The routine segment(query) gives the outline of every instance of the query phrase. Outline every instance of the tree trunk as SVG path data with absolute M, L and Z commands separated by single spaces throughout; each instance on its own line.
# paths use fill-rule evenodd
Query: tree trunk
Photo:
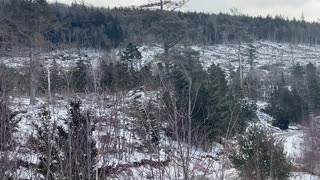
M 163 8 L 163 0 L 160 0 L 160 9 L 162 12 Z
M 47 70 L 48 76 L 48 95 L 49 101 L 50 101 L 52 97 L 51 90 L 51 76 L 50 65 Z
M 36 94 L 36 82 L 35 77 L 36 79 L 35 74 L 35 66 L 33 54 L 33 49 L 31 46 L 30 48 L 29 54 L 30 58 L 30 103 L 31 105 L 35 105 L 36 98 L 35 100 Z
M 239 69 L 240 73 L 239 71 L 240 75 L 239 74 L 240 77 L 240 86 L 242 90 L 243 86 L 243 74 L 242 65 L 241 52 L 240 54 L 241 48 L 241 41 L 239 38 L 238 43 L 238 51 L 239 65 Z

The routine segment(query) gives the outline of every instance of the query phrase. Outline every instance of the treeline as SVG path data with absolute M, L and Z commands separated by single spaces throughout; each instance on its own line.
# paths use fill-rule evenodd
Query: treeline
M 125 45 L 129 42 L 140 43 L 162 43 L 169 40 L 169 39 L 175 43 L 198 44 L 213 44 L 253 40 L 268 40 L 280 42 L 318 44 L 320 35 L 320 24 L 307 22 L 303 19 L 299 20 L 288 20 L 281 16 L 253 17 L 234 12 L 233 14 L 212 14 L 185 12 L 154 10 L 145 10 L 137 8 L 118 8 L 110 9 L 106 8 L 90 7 L 83 4 L 73 3 L 69 6 L 57 3 L 48 4 L 45 0 L 13 0 L 11 1 L 2 1 L 0 8 L 0 22 L 1 20 L 0 42 L 2 53 L 19 45 L 23 46 L 29 44 L 31 39 L 35 42 L 42 43 L 47 42 L 49 47 L 52 48 L 64 46 L 69 47 L 94 48 L 107 49 L 121 45 Z

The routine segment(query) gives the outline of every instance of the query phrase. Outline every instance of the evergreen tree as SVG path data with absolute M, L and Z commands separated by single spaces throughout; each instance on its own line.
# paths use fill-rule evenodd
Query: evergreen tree
M 59 153 L 64 153 L 60 148 L 56 142 L 59 137 L 55 137 L 55 132 L 52 128 L 56 128 L 56 124 L 50 124 L 51 116 L 49 111 L 43 108 L 38 115 L 41 120 L 41 124 L 40 125 L 33 123 L 34 128 L 36 133 L 35 136 L 30 138 L 29 143 L 33 151 L 38 154 L 39 161 L 36 167 L 36 171 L 43 176 L 43 179 L 53 180 L 56 179 L 60 179 L 64 178 L 63 173 L 59 173 L 59 170 L 63 168 L 61 162 L 65 154 L 62 156 L 59 155 Z
M 306 67 L 306 76 L 307 94 L 307 100 L 309 107 L 311 111 L 315 112 L 319 111 L 320 107 L 320 87 L 319 76 L 318 76 L 316 67 L 311 63 L 309 63 Z
M 139 74 L 139 76 L 140 82 L 138 83 L 145 86 L 146 85 L 150 87 L 154 87 L 156 86 L 155 84 L 154 77 L 151 70 L 150 66 L 152 65 L 149 64 L 144 66 L 140 69 Z
M 61 76 L 59 67 L 56 61 L 57 60 L 53 60 L 52 64 L 50 68 L 50 73 L 51 85 L 51 89 L 53 93 L 57 93 L 61 90 L 62 82 L 62 78 Z
M 298 92 L 298 90 L 294 88 L 290 91 L 286 85 L 285 87 L 285 83 L 283 75 L 282 76 L 281 81 L 277 83 L 278 84 L 274 86 L 274 89 L 270 96 L 269 105 L 266 109 L 266 112 L 270 114 L 274 119 L 273 125 L 280 128 L 281 129 L 288 129 L 289 123 L 297 123 L 301 122 L 302 119 L 307 117 L 308 115 L 308 111 L 307 106 Z
M 89 74 L 88 73 L 89 67 L 89 63 L 84 61 L 85 60 L 80 60 L 79 62 L 78 60 L 76 67 L 73 71 L 72 79 L 74 91 L 75 90 L 79 92 L 84 92 L 88 90 L 90 82 Z
M 38 74 L 39 72 L 39 76 L 38 81 L 39 82 L 37 87 L 39 92 L 40 92 L 44 95 L 47 95 L 48 91 L 48 71 L 46 67 L 45 69 L 45 67 L 41 65 Z
M 208 120 L 206 125 L 205 125 L 210 133 L 210 137 L 213 138 L 220 137 L 226 134 L 229 124 L 231 120 L 230 113 L 231 115 L 230 108 L 231 104 L 228 98 L 228 89 L 227 82 L 225 78 L 225 75 L 223 71 L 218 65 L 212 64 L 208 70 L 208 105 L 207 103 L 208 109 Z
M 34 124 L 36 131 L 36 137 L 31 139 L 31 144 L 33 151 L 39 155 L 39 162 L 36 168 L 38 173 L 42 174 L 43 179 L 47 179 L 51 180 L 58 179 L 69 179 L 73 180 L 86 179 L 95 179 L 95 171 L 97 160 L 97 152 L 96 143 L 93 137 L 94 126 L 90 112 L 82 113 L 80 109 L 81 103 L 79 101 L 70 103 L 69 116 L 65 121 L 66 128 L 50 122 L 51 117 L 50 112 L 44 109 L 41 111 L 39 115 L 42 120 L 40 125 Z
M 129 43 L 126 48 L 124 52 L 122 52 L 121 59 L 126 63 L 127 63 L 129 68 L 137 68 L 137 67 L 141 68 L 141 59 L 142 57 L 140 51 L 139 51 L 137 46 L 132 44 L 133 43 Z
M 258 58 L 257 53 L 257 47 L 255 46 L 251 43 L 249 43 L 245 53 L 244 55 L 248 57 L 248 62 L 250 66 L 250 70 L 251 72 L 254 68 L 254 63 L 255 63 L 254 61 Z
M 111 15 L 110 14 L 107 18 L 107 22 L 109 22 L 107 30 L 108 39 L 109 38 L 113 46 L 114 47 L 118 47 L 121 42 L 122 42 L 124 38 L 124 34 L 118 18 Z
M 281 81 L 277 83 L 278 84 L 273 87 L 273 90 L 270 95 L 269 105 L 266 109 L 266 112 L 272 116 L 275 120 L 274 119 L 273 125 L 278 127 L 281 129 L 288 129 L 289 124 L 288 105 L 290 97 L 289 93 L 290 93 L 286 86 L 285 85 L 284 75 L 282 73 Z
M 233 113 L 237 115 L 237 117 L 231 120 L 234 125 L 234 129 L 231 130 L 235 131 L 230 133 L 231 134 L 241 134 L 245 131 L 248 126 L 250 122 L 253 122 L 258 119 L 257 118 L 256 114 L 257 108 L 256 101 L 250 100 L 246 98 L 241 100 L 234 99 L 231 107 L 232 107 L 234 111 Z
M 58 133 L 60 137 L 59 140 L 61 145 L 62 143 L 62 148 L 66 154 L 67 163 L 67 167 L 68 171 L 72 173 L 72 179 L 76 180 L 77 179 L 94 179 L 96 163 L 97 163 L 97 152 L 96 143 L 93 137 L 93 132 L 95 129 L 95 125 L 93 122 L 92 116 L 90 112 L 82 113 L 80 107 L 82 103 L 78 101 L 74 101 L 70 103 L 69 115 L 68 119 L 65 120 L 65 124 L 68 126 L 68 130 L 66 130 L 62 127 L 58 127 L 59 132 Z
M 274 179 L 289 180 L 290 178 L 291 163 L 286 159 L 286 154 L 284 151 L 283 145 L 279 142 L 270 134 L 260 128 L 262 127 L 253 126 L 247 130 L 247 131 L 244 135 L 240 135 L 238 139 L 239 147 L 230 157 L 231 160 L 235 167 L 239 172 L 241 177 L 245 179 L 252 180 L 261 180 Z
M 122 90 L 129 89 L 130 84 L 131 86 L 130 77 L 131 77 L 129 73 L 130 73 L 128 68 L 127 64 L 119 62 L 118 61 L 114 67 L 113 74 L 113 86 L 115 89 L 116 90 Z
M 170 65 L 170 70 L 162 83 L 166 82 L 170 82 L 174 87 L 174 93 L 173 97 L 171 96 L 172 92 L 164 92 L 163 97 L 162 97 L 165 103 L 167 113 L 173 113 L 169 116 L 173 117 L 178 114 L 173 114 L 179 111 L 175 126 L 178 124 L 179 130 L 179 134 L 184 137 L 189 133 L 186 129 L 190 125 L 188 120 L 192 119 L 191 120 L 192 133 L 196 133 L 200 131 L 201 128 L 204 129 L 204 123 L 207 118 L 207 91 L 205 85 L 206 73 L 203 69 L 199 61 L 199 52 L 191 50 L 188 49 L 174 53 L 172 56 L 172 61 Z M 173 133 L 172 129 L 176 127 L 168 127 Z M 171 104 L 174 103 L 175 105 Z
M 303 67 L 298 63 L 297 63 L 295 64 L 294 64 L 292 68 L 292 73 L 291 71 L 292 75 L 293 81 L 292 85 L 293 83 L 293 88 L 297 90 L 297 92 L 300 96 L 304 97 L 305 92 L 304 77 L 305 72 Z
M 103 88 L 103 90 L 107 89 L 112 90 L 114 90 L 114 71 L 114 67 L 113 63 L 109 63 L 105 60 L 103 60 L 100 65 L 100 66 L 102 73 L 101 84 Z
M 240 73 L 238 68 L 237 71 L 230 70 L 230 96 L 232 96 L 234 100 L 235 99 L 242 99 L 243 97 L 243 91 L 241 87 L 241 83 L 239 75 Z

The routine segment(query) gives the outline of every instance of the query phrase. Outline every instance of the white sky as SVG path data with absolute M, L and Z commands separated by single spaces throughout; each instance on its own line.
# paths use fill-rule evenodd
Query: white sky
M 199 11 L 213 13 L 226 12 L 230 12 L 230 8 L 235 8 L 239 9 L 242 13 L 247 14 L 254 16 L 261 15 L 265 16 L 268 14 L 273 15 L 282 15 L 285 17 L 301 19 L 300 18 L 303 12 L 306 20 L 311 21 L 318 21 L 320 18 L 320 0 L 190 0 L 188 4 L 184 8 L 184 10 L 195 11 Z M 111 7 L 118 6 L 138 5 L 149 0 L 83 0 L 87 4 L 97 6 Z M 59 2 L 66 3 L 70 3 L 75 0 L 57 0 Z M 54 3 L 56 0 L 48 0 Z

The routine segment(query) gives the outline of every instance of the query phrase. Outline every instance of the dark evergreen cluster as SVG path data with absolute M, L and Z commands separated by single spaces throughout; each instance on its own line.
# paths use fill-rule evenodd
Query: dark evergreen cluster
M 40 125 L 34 124 L 36 131 L 36 138 L 32 138 L 30 142 L 32 150 L 39 156 L 39 163 L 34 166 L 37 170 L 37 172 L 41 174 L 43 179 L 63 179 L 68 178 L 73 180 L 84 179 L 94 179 L 95 177 L 97 159 L 97 149 L 95 140 L 93 138 L 93 132 L 95 129 L 90 113 L 82 113 L 80 109 L 81 104 L 78 100 L 70 103 L 69 118 L 65 120 L 65 125 L 67 129 L 63 126 L 58 125 L 50 122 L 51 117 L 50 112 L 45 109 L 42 110 L 39 115 L 42 121 Z
M 185 50 L 181 52 L 176 52 L 170 57 L 172 60 L 170 64 L 170 68 L 168 74 L 164 73 L 163 77 L 165 82 L 169 82 L 173 85 L 173 89 L 169 89 L 168 85 L 164 85 L 166 90 L 163 95 L 163 102 L 165 106 L 164 110 L 169 117 L 166 118 L 174 122 L 173 127 L 169 127 L 169 132 L 179 131 L 179 134 L 184 138 L 188 132 L 186 127 L 190 124 L 192 133 L 194 138 L 193 142 L 201 144 L 200 139 L 220 141 L 224 138 L 228 138 L 235 133 L 242 133 L 249 121 L 254 121 L 256 117 L 255 112 L 256 111 L 255 102 L 245 101 L 233 95 L 231 89 L 228 84 L 223 70 L 218 65 L 212 64 L 206 72 L 201 65 L 199 59 L 199 53 L 192 50 Z M 179 127 L 179 129 L 174 128 Z
M 320 91 L 319 76 L 317 72 L 317 68 L 310 62 L 306 67 L 302 67 L 300 64 L 296 64 L 292 67 L 291 74 L 286 82 L 283 73 L 281 78 L 273 87 L 273 89 L 270 95 L 269 105 L 266 109 L 266 112 L 272 115 L 275 119 L 273 125 L 278 127 L 282 129 L 288 129 L 288 124 L 300 124 L 303 122 L 308 122 L 310 113 L 319 113 L 319 108 L 320 102 L 319 95 Z
M 180 42 L 194 44 L 212 44 L 242 41 L 246 41 L 251 39 L 260 40 L 268 40 L 280 42 L 318 44 L 320 35 L 319 33 L 320 25 L 316 23 L 307 22 L 303 19 L 299 20 L 289 20 L 282 16 L 252 17 L 240 14 L 233 15 L 224 13 L 216 14 L 146 10 L 131 8 L 118 8 L 110 9 L 106 8 L 90 7 L 77 3 L 73 3 L 69 6 L 57 3 L 48 4 L 45 0 L 14 0 L 10 1 L 3 1 L 0 7 L 1 25 L 1 29 L 4 30 L 0 35 L 0 42 L 2 53 L 6 54 L 18 44 L 24 45 L 29 43 L 30 38 L 36 38 L 37 43 L 42 43 L 46 40 L 56 47 L 66 46 L 71 47 L 112 48 L 129 42 L 144 43 L 165 43 L 164 49 L 170 49 L 173 44 Z M 4 33 L 9 31 L 14 33 Z

